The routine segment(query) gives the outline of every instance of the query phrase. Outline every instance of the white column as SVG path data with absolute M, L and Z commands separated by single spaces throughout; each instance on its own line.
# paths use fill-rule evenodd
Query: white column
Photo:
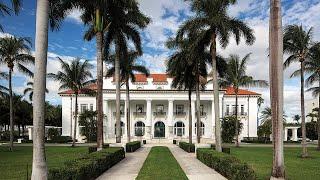
M 108 112 L 108 101 L 106 100 L 104 100 L 104 108 L 103 112 L 104 110 L 103 126 L 103 133 L 104 141 L 107 141 L 108 137 L 108 133 L 110 133 L 109 128 L 110 128 L 109 123 L 109 122 L 111 118 L 109 113 Z
M 127 107 L 128 105 L 125 100 L 124 109 L 124 113 L 123 118 L 124 116 L 124 122 L 125 126 L 124 126 L 122 138 L 125 139 L 127 139 L 127 125 L 128 127 L 127 120 Z
M 196 110 L 195 105 L 196 101 L 194 100 L 192 100 L 191 105 L 192 120 L 193 135 L 197 134 L 196 133 L 195 130 L 196 116 L 195 108 Z
M 168 101 L 168 114 L 167 118 L 168 122 L 168 129 L 167 133 L 168 132 L 167 136 L 172 137 L 173 137 L 173 120 L 174 116 L 173 111 L 173 100 L 171 99 L 169 100 Z
M 297 132 L 298 128 L 293 128 L 292 131 L 292 140 L 294 141 L 298 141 L 298 137 Z
M 151 112 L 152 114 L 151 109 L 151 101 L 149 98 L 147 101 L 146 119 L 146 126 L 149 126 L 149 134 L 151 139 L 152 137 L 152 133 L 153 135 L 152 130 L 153 129 L 152 126 L 153 126 L 152 123 L 152 119 Z
M 284 141 L 287 141 L 288 137 L 288 130 L 289 129 L 285 128 L 284 135 Z

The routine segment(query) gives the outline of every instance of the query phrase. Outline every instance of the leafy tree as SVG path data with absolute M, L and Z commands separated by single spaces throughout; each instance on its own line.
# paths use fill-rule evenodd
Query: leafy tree
M 127 137 L 129 143 L 131 138 L 130 128 L 131 130 L 130 123 L 131 125 L 130 118 L 130 92 L 129 81 L 131 78 L 131 82 L 135 82 L 135 77 L 134 73 L 138 72 L 143 74 L 147 76 L 149 76 L 149 71 L 145 66 L 136 64 L 136 60 L 139 56 L 139 54 L 140 53 L 132 51 L 128 53 L 128 59 L 125 61 L 120 61 L 120 76 L 121 82 L 125 81 L 126 89 L 126 104 L 127 130 Z M 115 73 L 115 66 L 114 66 L 116 60 L 116 55 L 111 55 L 113 56 L 109 56 L 108 61 L 106 61 L 112 64 L 113 64 L 113 67 L 108 70 L 107 75 L 108 76 L 113 76 Z
M 235 55 L 230 55 L 230 56 L 227 61 L 228 62 L 228 66 L 226 72 L 224 81 L 222 84 L 225 86 L 231 86 L 234 88 L 235 94 L 235 116 L 237 120 L 238 118 L 238 98 L 239 88 L 242 87 L 267 87 L 268 85 L 267 81 L 263 80 L 256 80 L 251 76 L 246 75 L 246 71 L 248 62 L 249 60 L 250 54 L 247 54 L 245 57 L 240 60 L 239 56 Z M 237 140 L 236 143 L 236 147 L 239 147 L 239 139 L 238 134 L 240 133 L 236 131 L 239 129 L 236 129 L 235 135 Z M 237 125 L 238 121 L 234 122 L 236 123 L 235 127 L 237 127 Z
M 97 139 L 96 135 L 97 137 L 96 131 L 97 133 L 97 122 L 96 124 L 97 112 L 95 111 L 86 111 L 82 113 L 81 112 L 79 119 L 79 125 L 82 126 L 83 126 L 81 130 L 81 134 L 85 136 L 86 136 L 88 142 L 93 142 Z
M 312 122 L 307 122 L 306 125 L 306 131 L 307 135 L 306 133 L 307 138 L 312 139 L 310 140 L 314 140 L 318 139 L 317 130 L 317 122 L 315 121 L 310 121 Z
M 182 39 L 185 34 L 192 34 L 194 30 L 200 30 L 203 32 L 198 36 L 199 42 L 200 42 L 210 48 L 210 50 L 212 61 L 213 89 L 215 112 L 215 118 L 216 146 L 216 150 L 221 151 L 221 142 L 219 142 L 220 136 L 220 128 L 219 105 L 219 90 L 217 74 L 217 54 L 216 50 L 217 44 L 217 39 L 221 45 L 224 49 L 229 43 L 230 35 L 234 35 L 237 44 L 239 44 L 241 37 L 244 37 L 246 41 L 245 42 L 250 45 L 254 42 L 255 38 L 251 29 L 242 21 L 238 19 L 228 16 L 227 10 L 230 6 L 236 3 L 236 0 L 220 0 L 216 1 L 208 0 L 200 0 L 198 1 L 191 1 L 191 8 L 196 14 L 196 16 L 185 22 L 182 27 L 178 32 L 178 38 Z
M 234 136 L 236 132 L 240 133 L 243 126 L 242 122 L 236 123 L 236 117 L 234 116 L 227 116 L 229 117 L 224 117 L 221 124 L 222 130 L 221 137 L 222 135 L 222 141 L 225 143 L 232 143 L 232 140 L 233 142 L 235 136 Z M 236 128 L 237 127 L 239 128 Z
M 88 94 L 94 94 L 94 91 L 86 87 L 91 84 L 95 82 L 95 80 L 90 80 L 92 77 L 91 71 L 93 67 L 93 65 L 89 63 L 88 59 L 83 62 L 78 58 L 73 60 L 70 64 L 66 62 L 59 58 L 59 59 L 61 66 L 61 71 L 59 71 L 55 74 L 52 73 L 48 74 L 48 77 L 60 82 L 60 86 L 59 90 L 67 89 L 71 89 L 75 95 L 75 112 L 74 125 L 73 140 L 72 147 L 76 146 L 75 145 L 76 137 L 77 126 L 78 110 L 78 97 L 79 93 Z
M 45 124 L 51 126 L 61 127 L 62 125 L 62 109 L 61 105 L 59 105 L 55 106 L 47 102 L 46 101 L 45 107 L 46 111 L 45 112 Z
M 260 118 L 261 122 L 262 125 L 267 123 L 268 124 L 272 124 L 272 109 L 270 107 L 266 107 L 261 113 L 261 114 Z M 282 117 L 284 124 L 286 121 L 287 116 L 284 114 L 283 113 L 283 119 Z
M 302 144 L 302 157 L 306 157 L 308 156 L 306 140 L 305 113 L 304 84 L 305 62 L 308 58 L 310 51 L 313 47 L 312 36 L 313 29 L 311 28 L 306 31 L 303 29 L 302 25 L 298 26 L 299 25 L 289 25 L 284 29 L 283 40 L 284 47 L 283 51 L 290 56 L 285 60 L 284 65 L 285 68 L 289 67 L 293 62 L 300 62 L 300 73 L 295 72 L 290 76 L 293 77 L 300 76 L 300 81 L 301 89 L 300 93 L 301 99 L 301 114 Z
M 267 142 L 269 138 L 272 133 L 272 125 L 270 120 L 269 122 L 262 125 L 258 126 L 258 130 L 257 133 L 259 138 L 263 138 L 265 143 Z
M 33 82 L 28 82 L 27 85 L 28 87 L 25 88 L 23 94 L 24 92 L 25 97 L 28 93 L 29 95 L 29 100 L 32 101 L 33 95 Z M 49 93 L 49 90 L 48 89 L 44 90 L 47 92 L 45 93 Z
M 33 76 L 33 73 L 24 65 L 29 64 L 33 64 L 34 62 L 34 58 L 31 54 L 30 49 L 31 51 L 31 42 L 29 38 L 7 37 L 3 37 L 5 38 L 0 38 L 0 63 L 5 63 L 7 66 L 9 70 L 9 82 L 10 112 L 10 130 L 11 132 L 10 145 L 9 147 L 10 151 L 13 151 L 13 123 L 14 125 L 13 113 L 12 86 L 12 73 L 15 67 L 21 72 L 29 76 Z

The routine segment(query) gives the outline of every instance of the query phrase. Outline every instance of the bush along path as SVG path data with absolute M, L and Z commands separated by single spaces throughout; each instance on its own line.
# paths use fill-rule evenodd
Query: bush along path
M 207 166 L 201 162 L 197 159 L 195 153 L 189 153 L 185 151 L 177 146 L 173 145 L 172 144 L 169 148 L 173 155 L 176 159 L 185 173 L 189 180 L 205 180 L 209 179 L 220 180 L 225 180 L 227 179 L 213 169 Z

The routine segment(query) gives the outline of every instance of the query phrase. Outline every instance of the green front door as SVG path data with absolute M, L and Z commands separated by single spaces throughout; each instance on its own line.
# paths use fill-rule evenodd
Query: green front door
M 154 126 L 154 137 L 157 138 L 164 138 L 165 136 L 165 124 L 162 122 L 157 122 Z

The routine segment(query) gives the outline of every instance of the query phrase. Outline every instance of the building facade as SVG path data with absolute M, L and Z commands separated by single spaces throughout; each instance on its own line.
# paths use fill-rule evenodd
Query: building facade
M 170 88 L 172 79 L 165 74 L 151 74 L 148 78 L 140 74 L 136 74 L 136 82 L 130 82 L 130 107 L 131 135 L 132 139 L 187 139 L 189 134 L 189 121 L 188 119 L 190 111 L 192 116 L 192 129 L 193 138 L 196 139 L 196 110 L 195 105 L 196 97 L 194 92 L 192 98 L 191 112 L 189 109 L 187 92 Z M 240 138 L 247 137 L 257 137 L 257 100 L 260 94 L 246 90 L 241 89 L 239 92 L 238 109 L 239 118 L 243 124 L 243 128 L 241 132 Z M 103 108 L 105 116 L 103 124 L 104 126 L 104 138 L 105 142 L 114 142 L 115 136 L 115 126 L 116 120 L 115 116 L 116 112 L 115 103 L 116 96 L 115 92 L 116 86 L 113 78 L 105 78 L 103 84 Z M 201 125 L 200 131 L 202 139 L 209 141 L 214 141 L 215 127 L 212 84 L 208 84 L 206 89 L 200 92 L 201 107 L 200 105 Z M 62 135 L 67 136 L 72 136 L 74 119 L 75 98 L 71 90 L 59 93 L 62 99 Z M 220 118 L 227 116 L 233 115 L 235 111 L 235 95 L 233 87 L 219 90 Z M 121 104 L 120 108 L 122 136 L 125 142 L 127 138 L 127 120 L 125 115 L 127 104 L 125 103 L 126 95 L 124 86 L 121 86 Z M 96 98 L 81 94 L 78 96 L 78 105 L 79 113 L 89 109 L 96 110 Z M 77 138 L 81 140 L 80 128 L 82 127 L 77 126 Z M 89 88 L 96 89 L 95 84 Z

